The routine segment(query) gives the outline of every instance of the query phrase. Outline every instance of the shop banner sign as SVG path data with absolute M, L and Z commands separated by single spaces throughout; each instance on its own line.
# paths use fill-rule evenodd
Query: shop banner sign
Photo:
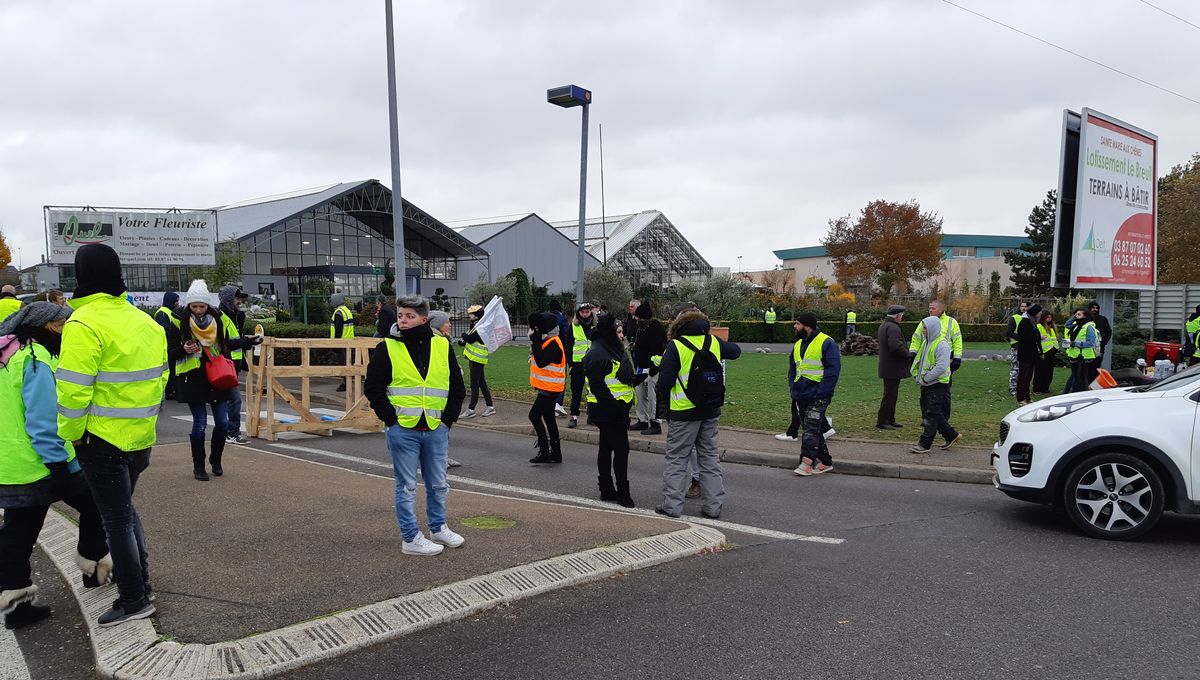
M 47 209 L 47 226 L 51 263 L 72 264 L 79 246 L 101 242 L 111 247 L 119 254 L 123 265 L 215 265 L 215 248 L 217 229 L 215 211 L 161 212 L 142 212 L 113 210 Z

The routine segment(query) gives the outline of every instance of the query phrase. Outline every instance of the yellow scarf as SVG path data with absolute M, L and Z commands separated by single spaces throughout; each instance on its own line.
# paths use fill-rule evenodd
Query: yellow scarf
M 195 315 L 189 315 L 189 324 L 193 338 L 202 346 L 207 347 L 215 347 L 217 344 L 217 324 L 214 318 L 210 315 L 205 315 L 209 322 L 205 328 L 199 328 Z

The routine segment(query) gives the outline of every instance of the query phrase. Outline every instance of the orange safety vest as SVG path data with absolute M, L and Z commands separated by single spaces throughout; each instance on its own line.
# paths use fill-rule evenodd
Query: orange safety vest
M 550 392 L 563 392 L 566 384 L 566 358 L 561 339 L 557 336 L 552 336 L 543 342 L 541 349 L 545 349 L 552 343 L 556 343 L 563 355 L 558 363 L 550 364 L 544 367 L 538 367 L 531 353 L 529 361 L 530 365 L 530 385 L 539 390 Z

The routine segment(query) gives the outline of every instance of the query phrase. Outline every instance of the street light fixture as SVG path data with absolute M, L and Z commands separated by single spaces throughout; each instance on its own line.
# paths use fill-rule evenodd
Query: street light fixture
M 547 90 L 547 102 L 565 108 L 582 106 L 581 161 L 579 207 L 577 281 L 576 290 L 576 306 L 584 302 L 585 229 L 586 189 L 588 139 L 588 114 L 593 95 L 590 91 L 575 85 L 566 85 Z

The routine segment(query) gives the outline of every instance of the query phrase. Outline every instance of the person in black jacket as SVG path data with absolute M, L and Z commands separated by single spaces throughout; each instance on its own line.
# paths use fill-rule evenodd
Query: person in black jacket
M 571 323 L 569 336 L 561 339 L 565 345 L 566 356 L 570 363 L 571 402 L 569 428 L 576 428 L 584 395 L 585 381 L 582 360 L 590 346 L 595 320 L 594 305 L 585 302 L 580 304 Z
M 535 464 L 557 464 L 563 462 L 558 428 L 555 419 L 555 404 L 565 389 L 567 354 L 560 337 L 557 319 L 549 313 L 534 313 L 528 319 L 529 335 L 531 343 L 530 366 L 530 382 L 535 391 L 535 400 L 527 416 L 536 431 L 538 454 L 528 462 Z M 584 371 L 580 368 L 581 378 Z
M 163 328 L 169 338 L 177 323 L 176 319 L 173 315 L 173 311 L 179 307 L 179 293 L 169 291 L 164 293 L 160 309 L 156 311 L 152 318 Z M 169 366 L 168 380 L 164 397 L 169 400 L 176 400 L 176 393 L 175 376 L 173 362 Z
M 1018 363 L 1018 372 L 1016 390 L 1016 398 L 1019 406 L 1030 403 L 1030 396 L 1031 384 L 1038 362 L 1041 357 L 1041 337 L 1037 327 L 1037 319 L 1041 312 L 1040 305 L 1033 304 L 1028 306 L 1021 318 L 1017 328 L 1017 339 L 1016 352 Z
M 633 342 L 632 355 L 635 369 L 639 375 L 645 376 L 645 379 L 637 384 L 636 392 L 637 398 L 636 413 L 638 422 L 629 428 L 650 435 L 660 435 L 662 431 L 657 415 L 657 378 L 659 368 L 655 358 L 660 362 L 667 345 L 666 330 L 661 321 L 655 318 L 650 303 L 642 303 L 635 311 L 639 333 Z
M 377 299 L 378 306 L 376 316 L 376 330 L 375 337 L 380 338 L 387 338 L 391 328 L 396 322 L 396 311 L 386 296 L 380 295 Z
M 1099 345 L 1096 366 L 1099 366 L 1107 347 L 1112 339 L 1113 333 L 1113 329 L 1109 319 L 1101 314 L 1098 302 L 1093 301 L 1088 305 L 1087 314 L 1095 324 L 1099 337 Z
M 239 373 L 248 369 L 248 363 L 245 356 L 256 345 L 262 343 L 262 338 L 255 335 L 245 336 L 246 313 L 240 307 L 249 296 L 239 286 L 227 285 L 220 289 L 218 296 L 227 339 L 227 344 Z M 228 426 L 227 435 L 227 443 L 248 444 L 249 440 L 241 431 L 242 396 L 240 387 L 232 389 L 233 398 L 227 405 Z
M 645 374 L 635 374 L 633 362 L 625 348 L 623 326 L 611 315 L 603 315 L 597 321 L 593 345 L 583 360 L 583 366 L 589 387 L 587 421 L 599 429 L 599 439 L 597 455 L 598 483 L 602 500 L 616 502 L 625 507 L 636 507 L 630 493 L 628 476 L 629 430 L 629 412 L 634 400 L 634 386 L 646 379 Z

